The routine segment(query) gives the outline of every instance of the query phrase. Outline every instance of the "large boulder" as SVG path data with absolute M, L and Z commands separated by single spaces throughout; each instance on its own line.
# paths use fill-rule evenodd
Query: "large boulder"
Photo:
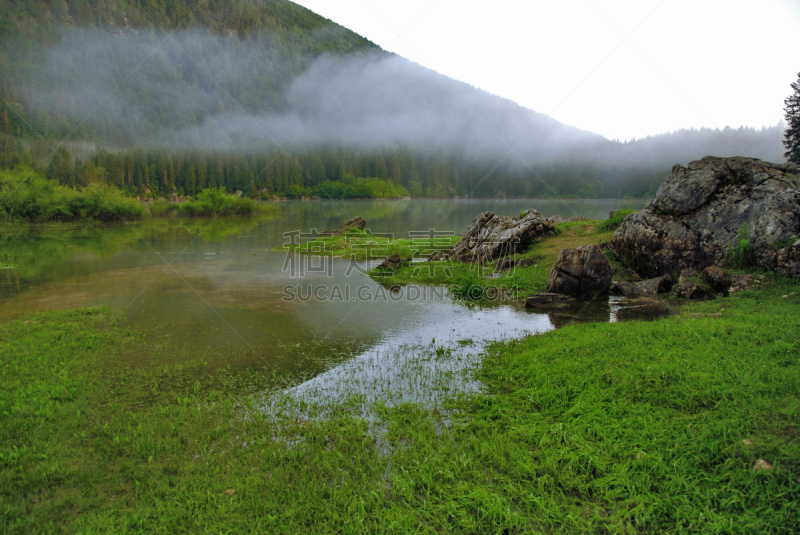
M 708 156 L 687 166 L 675 166 L 666 181 L 661 186 L 654 200 L 642 211 L 629 215 L 615 233 L 611 246 L 616 255 L 629 267 L 648 278 L 687 268 L 701 269 L 724 262 L 731 247 L 737 245 L 739 229 L 747 228 L 747 237 L 753 250 L 756 263 L 761 267 L 800 278 L 800 168 L 791 164 L 775 164 L 744 157 L 722 158 Z
M 537 210 L 530 209 L 518 217 L 501 216 L 489 211 L 480 214 L 473 220 L 465 233 L 449 253 L 449 255 L 462 261 L 477 261 L 484 262 L 516 253 L 524 252 L 531 243 L 554 230 L 554 225 L 540 214 Z
M 705 268 L 702 274 L 703 281 L 711 287 L 715 292 L 727 292 L 733 282 L 729 274 L 724 270 L 716 266 L 710 266 Z
M 550 273 L 547 283 L 547 292 L 561 294 L 581 298 L 593 298 L 597 296 L 608 294 L 612 278 L 612 272 L 610 264 L 600 249 L 593 245 L 586 245 L 576 248 L 563 249 L 560 253 Z

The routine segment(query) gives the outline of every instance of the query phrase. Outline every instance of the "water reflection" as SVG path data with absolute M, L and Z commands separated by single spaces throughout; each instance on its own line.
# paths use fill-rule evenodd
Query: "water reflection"
M 389 349 L 436 342 L 436 346 L 472 355 L 486 341 L 555 329 L 574 321 L 614 321 L 637 313 L 620 305 L 596 304 L 573 311 L 562 310 L 548 314 L 531 313 L 518 303 L 496 303 L 490 306 L 465 306 L 443 291 L 423 298 L 394 299 L 380 284 L 356 271 L 349 273 L 347 260 L 334 261 L 331 273 L 315 273 L 298 280 L 284 270 L 286 254 L 275 250 L 283 244 L 285 231 L 335 228 L 356 214 L 366 218 L 372 231 L 407 236 L 408 231 L 434 228 L 462 233 L 476 214 L 489 209 L 510 216 L 532 206 L 547 215 L 559 214 L 602 218 L 623 205 L 621 201 L 433 200 L 429 201 L 347 201 L 282 203 L 283 213 L 276 218 L 158 219 L 133 225 L 4 229 L 0 234 L 0 268 L 0 301 L 0 318 L 45 310 L 84 306 L 110 305 L 126 310 L 126 323 L 145 332 L 153 352 L 126 356 L 132 366 L 144 365 L 154 361 L 191 363 L 203 359 L 209 372 L 222 368 L 272 367 L 280 373 L 304 370 L 319 374 L 331 363 L 330 355 L 360 355 L 353 363 L 375 359 Z M 287 299 L 286 286 L 306 285 L 351 288 L 344 299 Z M 471 346 L 458 344 L 471 339 Z

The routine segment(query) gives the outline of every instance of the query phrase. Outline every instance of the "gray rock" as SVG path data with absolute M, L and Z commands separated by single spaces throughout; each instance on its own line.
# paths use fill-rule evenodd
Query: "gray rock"
M 688 269 L 684 269 L 680 272 L 678 284 L 682 284 L 688 282 L 692 282 L 696 279 L 698 275 L 697 271 L 691 268 L 686 268 Z
M 687 299 L 699 299 L 705 297 L 706 293 L 704 288 L 692 282 L 680 282 L 673 287 L 673 292 L 678 298 Z
M 471 223 L 466 232 L 450 252 L 450 256 L 454 257 L 463 262 L 484 262 L 505 256 L 525 251 L 531 243 L 545 235 L 553 232 L 555 226 L 536 210 L 530 209 L 520 218 L 496 215 L 492 212 L 485 212 L 477 216 Z
M 612 282 L 609 288 L 609 293 L 613 295 L 620 296 L 624 296 L 637 295 L 640 293 L 637 289 L 636 285 L 633 283 L 625 281 L 612 281 Z
M 673 285 L 673 280 L 671 274 L 667 274 L 660 277 L 634 283 L 623 281 L 613 281 L 610 287 L 610 293 L 614 295 L 622 295 L 626 296 L 633 295 L 654 295 L 669 292 Z
M 800 278 L 800 193 L 800 168 L 791 164 L 774 164 L 750 158 L 719 158 L 711 156 L 689 163 L 688 167 L 675 166 L 653 201 L 643 211 L 627 216 L 611 241 L 612 249 L 622 262 L 642 275 L 651 277 L 686 268 L 702 269 L 723 263 L 730 248 L 737 243 L 739 230 L 746 224 L 748 228 L 748 240 L 753 248 L 757 266 Z
M 708 266 L 702 273 L 703 280 L 716 292 L 727 292 L 732 283 L 731 278 L 726 271 L 716 266 Z
M 607 295 L 612 281 L 612 273 L 610 265 L 600 249 L 593 245 L 586 245 L 571 249 L 565 249 L 561 251 L 548 277 L 547 288 L 547 293 L 557 293 L 580 298 L 592 298 L 599 295 Z
M 564 217 L 560 215 L 557 214 L 547 219 L 553 224 L 556 225 L 567 221 L 567 218 Z
M 589 219 L 585 217 L 581 216 L 575 216 L 570 218 L 566 221 L 572 222 L 589 221 Z
M 554 293 L 542 293 L 530 296 L 526 300 L 525 306 L 528 308 L 554 308 L 572 305 L 576 303 L 576 298 Z
M 637 288 L 641 294 L 657 294 L 666 293 L 670 291 L 673 285 L 673 279 L 671 274 L 666 274 L 660 277 L 650 279 L 636 283 Z

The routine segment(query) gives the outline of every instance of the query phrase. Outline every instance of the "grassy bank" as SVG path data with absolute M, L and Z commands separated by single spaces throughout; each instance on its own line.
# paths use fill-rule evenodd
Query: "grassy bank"
M 356 396 L 326 421 L 292 417 L 264 418 L 248 408 L 248 393 L 269 385 L 269 377 L 249 372 L 246 382 L 226 373 L 212 379 L 190 368 L 153 368 L 132 372 L 120 367 L 118 353 L 136 350 L 144 342 L 136 332 L 117 326 L 114 312 L 102 309 L 43 313 L 0 323 L 0 525 L 3 532 L 193 532 L 278 533 L 317 532 L 602 533 L 722 532 L 727 533 L 796 533 L 800 528 L 800 438 L 800 363 L 798 357 L 800 282 L 768 278 L 764 288 L 687 306 L 677 315 L 654 322 L 578 325 L 528 339 L 492 346 L 479 372 L 488 391 L 475 399 L 455 401 L 446 427 L 438 411 L 414 405 L 378 409 L 388 430 L 380 445 L 358 414 L 359 400 Z M 759 458 L 774 465 L 771 471 L 751 471 Z M 237 380 L 237 393 L 218 385 Z

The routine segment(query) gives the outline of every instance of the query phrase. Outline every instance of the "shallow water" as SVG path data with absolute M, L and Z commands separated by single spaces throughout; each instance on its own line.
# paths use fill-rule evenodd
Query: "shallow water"
M 462 233 L 476 214 L 488 210 L 512 216 L 534 207 L 544 214 L 606 218 L 609 211 L 628 206 L 639 208 L 645 203 L 602 200 L 422 200 L 418 201 L 334 201 L 282 203 L 283 214 L 270 220 L 238 218 L 200 219 L 162 219 L 131 225 L 8 230 L 0 232 L 0 277 L 0 317 L 79 306 L 109 305 L 126 311 L 125 323 L 144 331 L 154 352 L 126 356 L 129 365 L 138 366 L 154 362 L 195 362 L 202 357 L 210 373 L 219 368 L 269 367 L 280 373 L 305 373 L 319 377 L 301 388 L 309 395 L 324 383 L 335 389 L 338 377 L 358 375 L 374 393 L 393 367 L 380 359 L 399 347 L 441 347 L 474 356 L 487 341 L 546 331 L 572 321 L 614 321 L 619 305 L 597 304 L 574 311 L 545 314 L 527 312 L 520 302 L 499 302 L 485 306 L 469 305 L 454 299 L 445 290 L 407 286 L 401 295 L 393 293 L 351 267 L 347 260 L 320 260 L 321 271 L 298 278 L 286 270 L 287 254 L 279 250 L 286 232 L 332 229 L 356 215 L 366 218 L 371 231 L 389 233 L 405 239 L 412 230 Z M 412 398 L 415 387 L 396 378 L 397 390 Z M 330 362 L 354 357 L 349 365 L 329 371 Z M 328 290 L 311 298 L 306 290 L 323 286 Z M 459 369 L 470 367 L 472 361 L 465 356 Z M 287 284 L 297 298 L 287 300 Z M 331 294 L 338 287 L 340 297 Z M 460 388 L 473 388 L 466 382 Z

